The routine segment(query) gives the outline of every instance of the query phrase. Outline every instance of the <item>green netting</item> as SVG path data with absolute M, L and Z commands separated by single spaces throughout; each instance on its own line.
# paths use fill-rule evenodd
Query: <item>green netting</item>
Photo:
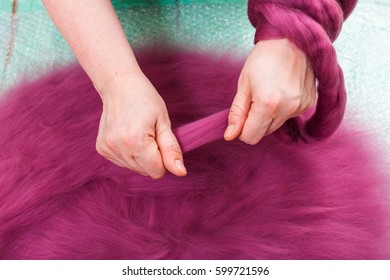
M 112 0 L 114 7 L 118 9 L 123 8 L 139 6 L 155 6 L 174 5 L 179 4 L 183 5 L 192 4 L 210 4 L 231 3 L 229 4 L 245 3 L 246 0 L 187 0 Z M 28 12 L 40 10 L 45 10 L 41 0 L 2 0 L 0 3 L 0 12 L 11 12 L 16 3 L 18 12 Z
M 125 7 L 124 1 L 118 1 L 117 5 L 122 6 L 116 10 L 133 48 L 137 48 L 163 40 L 166 44 L 190 46 L 199 48 L 223 51 L 232 50 L 238 54 L 246 53 L 252 45 L 254 30 L 249 23 L 246 14 L 246 2 L 234 0 L 226 3 L 212 4 L 208 3 L 165 5 L 160 6 L 154 5 L 142 5 Z M 49 69 L 54 64 L 66 63 L 74 58 L 68 46 L 54 26 L 45 11 L 41 9 L 23 13 L 0 13 L 0 27 L 1 35 L 0 40 L 1 84 L 2 88 L 10 86 L 22 72 L 39 73 L 44 69 Z M 130 1 L 125 3 L 133 4 L 137 2 Z M 170 1 L 162 1 L 166 4 Z M 233 4 L 231 2 L 241 2 Z

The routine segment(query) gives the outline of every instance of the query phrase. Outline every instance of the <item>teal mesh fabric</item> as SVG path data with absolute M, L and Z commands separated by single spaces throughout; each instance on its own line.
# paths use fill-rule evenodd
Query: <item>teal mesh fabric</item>
M 114 0 L 118 15 L 133 47 L 140 48 L 161 38 L 171 45 L 190 46 L 205 50 L 212 50 L 220 52 L 228 52 L 234 55 L 244 56 L 252 46 L 254 30 L 248 21 L 246 14 L 246 0 L 184 0 L 138 0 L 132 1 Z M 390 0 L 360 0 L 353 14 L 344 25 L 342 33 L 335 44 L 338 52 L 338 58 L 344 70 L 349 98 L 347 109 L 347 117 L 354 121 L 364 121 L 372 126 L 375 133 L 379 133 L 386 144 L 390 145 L 390 119 L 389 115 L 390 105 L 390 57 L 387 53 L 390 49 Z M 17 0 L 16 13 L 12 13 L 13 0 L 1 0 L 0 5 L 0 93 L 25 76 L 31 77 L 41 75 L 55 66 L 67 63 L 75 59 L 71 51 L 48 17 L 40 0 Z
M 163 40 L 169 44 L 195 47 L 242 54 L 248 52 L 252 45 L 254 31 L 246 16 L 246 0 L 231 0 L 224 2 L 219 0 L 185 1 L 175 5 L 173 1 L 155 1 L 139 0 L 137 1 L 114 1 L 117 12 L 132 46 L 136 48 L 152 44 L 157 40 Z M 12 1 L 5 0 L 9 5 L 2 4 L 0 11 L 0 66 L 1 88 L 9 87 L 23 73 L 40 73 L 45 69 L 49 69 L 52 65 L 66 63 L 74 58 L 69 48 L 48 17 L 40 1 L 18 1 L 17 12 L 12 14 Z
M 140 6 L 156 6 L 173 5 L 180 4 L 184 5 L 193 4 L 208 4 L 231 3 L 229 4 L 238 3 L 245 3 L 245 0 L 223 0 L 225 1 L 217 0 L 113 0 L 111 1 L 116 9 L 131 7 Z M 15 2 L 17 2 L 18 12 L 28 12 L 40 10 L 44 10 L 44 7 L 41 0 L 16 0 L 18 1 L 10 0 L 2 0 L 0 4 L 0 11 L 10 12 Z

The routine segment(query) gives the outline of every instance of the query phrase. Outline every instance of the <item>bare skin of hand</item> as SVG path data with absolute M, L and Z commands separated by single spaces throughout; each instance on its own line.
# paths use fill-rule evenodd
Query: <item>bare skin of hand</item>
M 183 176 L 187 173 L 183 163 L 182 153 L 176 139 L 171 130 L 170 122 L 165 104 L 152 85 L 142 72 L 139 66 L 110 0 L 70 0 L 64 1 L 44 0 L 45 7 L 56 25 L 73 50 L 81 65 L 91 79 L 103 102 L 103 110 L 96 145 L 97 151 L 103 156 L 115 164 L 154 178 L 162 177 L 167 170 L 178 176 Z
M 141 72 L 122 74 L 107 83 L 99 92 L 103 102 L 103 107 L 96 144 L 97 151 L 108 160 L 122 167 L 130 169 L 140 174 L 156 179 L 162 177 L 167 170 L 178 176 L 186 176 L 186 170 L 183 163 L 183 156 L 179 145 L 172 131 L 168 113 L 164 102 L 148 79 Z
M 241 72 L 238 83 L 237 92 L 232 104 L 228 119 L 228 126 L 225 132 L 224 136 L 226 140 L 230 141 L 238 137 L 241 141 L 252 145 L 256 144 L 265 136 L 275 131 L 287 120 L 301 114 L 314 104 L 316 97 L 316 87 L 314 74 L 306 55 L 292 43 L 286 39 L 280 39 L 276 40 L 259 41 L 249 55 Z

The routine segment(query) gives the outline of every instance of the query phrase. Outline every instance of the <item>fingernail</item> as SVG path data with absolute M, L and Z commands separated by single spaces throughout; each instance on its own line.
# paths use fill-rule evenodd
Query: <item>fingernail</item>
M 182 161 L 178 159 L 176 160 L 175 161 L 176 166 L 179 170 L 179 171 L 186 174 L 187 172 L 185 167 Z
M 230 137 L 230 136 L 232 133 L 234 129 L 234 125 L 231 124 L 230 126 L 229 124 L 225 131 L 224 136 L 225 139 Z

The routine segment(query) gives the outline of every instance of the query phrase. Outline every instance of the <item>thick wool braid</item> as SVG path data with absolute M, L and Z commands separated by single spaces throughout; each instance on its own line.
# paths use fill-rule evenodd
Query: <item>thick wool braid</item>
M 308 120 L 301 116 L 288 120 L 276 133 L 279 139 L 287 143 L 306 142 L 325 139 L 334 133 L 342 121 L 346 103 L 346 92 L 342 70 L 337 61 L 336 53 L 332 43 L 337 37 L 341 29 L 342 22 L 351 12 L 357 1 L 347 1 L 340 5 L 337 1 L 331 0 L 316 1 L 316 2 L 306 0 L 286 1 L 281 0 L 275 1 L 258 1 L 248 1 L 248 14 L 252 24 L 257 28 L 255 42 L 264 39 L 286 38 L 295 43 L 305 53 L 312 64 L 314 73 L 318 80 L 317 90 L 318 94 L 317 107 L 312 117 Z
M 272 5 L 287 9 L 293 12 L 297 12 L 303 13 L 310 17 L 315 21 L 322 26 L 322 27 L 326 32 L 331 40 L 334 41 L 337 37 L 341 29 L 343 21 L 343 13 L 340 5 L 335 2 L 335 0 L 323 0 L 321 1 L 303 0 L 288 1 L 284 0 L 261 0 L 255 1 L 256 5 L 252 8 L 252 6 L 248 7 L 261 14 L 261 8 L 257 5 L 261 3 L 263 4 L 260 6 L 266 5 L 272 3 Z M 264 23 L 262 22 L 258 22 L 255 26 L 261 28 Z
M 357 3 L 357 0 L 342 0 L 338 1 L 342 7 L 343 12 L 344 16 L 344 20 L 347 19 L 355 7 Z

